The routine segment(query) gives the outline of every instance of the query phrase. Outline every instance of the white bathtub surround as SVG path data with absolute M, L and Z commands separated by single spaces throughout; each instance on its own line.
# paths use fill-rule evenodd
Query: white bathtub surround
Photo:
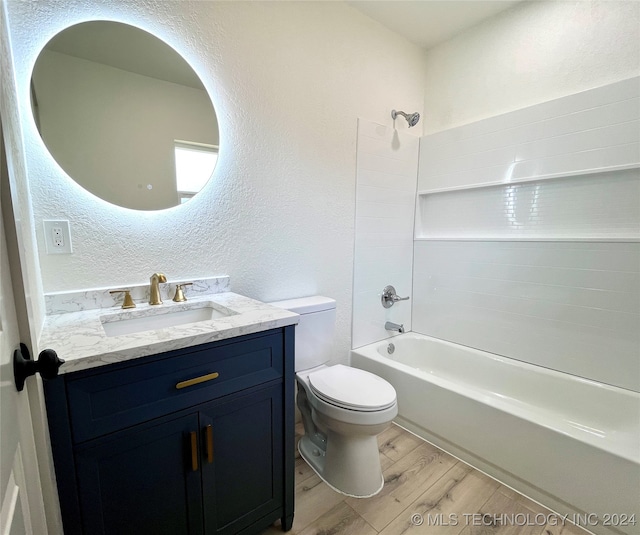
M 633 168 L 640 166 L 640 78 L 636 77 L 574 94 L 429 135 L 421 139 L 418 189 L 421 194 L 426 194 L 480 186 L 512 184 L 517 182 L 557 178 Z
M 130 289 L 132 298 L 136 304 L 149 303 L 149 283 L 145 284 L 136 284 L 80 291 L 60 292 L 45 294 L 45 299 L 47 315 L 60 314 L 94 309 L 98 308 L 103 309 L 114 307 L 121 307 L 123 296 L 109 294 L 110 290 L 119 289 Z M 194 284 L 185 288 L 185 294 L 188 300 L 193 297 L 221 293 L 230 291 L 230 276 L 224 276 L 190 279 L 173 280 L 168 276 L 168 282 L 159 284 L 162 301 L 172 300 L 175 293 L 176 285 L 190 282 Z
M 401 423 L 446 450 L 562 514 L 598 514 L 599 525 L 583 526 L 597 533 L 640 533 L 640 523 L 605 527 L 605 514 L 640 515 L 640 180 L 640 81 L 637 77 L 430 135 L 421 139 L 414 254 L 413 331 L 418 332 L 392 339 L 396 351 L 388 355 L 388 340 L 352 351 L 352 364 L 384 377 L 397 389 Z
M 523 361 L 640 392 L 639 324 L 640 292 L 640 243 L 513 242 L 457 240 L 449 241 L 415 242 L 416 275 L 414 285 L 414 331 Z
M 197 345 L 298 323 L 298 315 L 231 292 L 195 296 L 185 303 L 175 303 L 169 299 L 161 305 L 140 304 L 136 309 L 124 310 L 96 308 L 47 316 L 39 342 L 39 347 L 54 349 L 65 362 L 60 369 L 60 373 L 67 373 Z M 146 313 L 161 314 L 184 310 L 192 306 L 209 307 L 231 315 L 215 319 L 112 337 L 108 337 L 102 325 L 111 321 L 135 317 Z
M 562 514 L 578 514 L 586 512 L 599 516 L 599 525 L 584 526 L 596 533 L 640 534 L 640 524 L 619 526 L 618 531 L 602 524 L 606 514 L 635 515 L 636 521 L 640 516 L 640 394 L 590 381 L 414 333 L 408 333 L 393 339 L 369 345 L 351 352 L 352 365 L 379 375 L 394 385 L 398 394 L 399 423 L 440 447 L 521 492 Z M 388 354 L 389 342 L 394 344 L 394 353 Z
M 403 297 L 411 295 L 413 246 L 412 233 L 414 219 L 419 139 L 405 132 L 368 121 L 359 118 L 358 126 L 356 205 L 352 347 L 358 347 L 395 334 L 384 329 L 385 322 L 389 321 L 404 325 L 405 330 L 411 330 L 411 301 L 396 302 L 390 309 L 383 308 L 380 300 L 383 289 L 388 285 L 394 285 L 399 296 Z
M 640 392 L 640 112 L 640 78 L 637 77 L 438 133 L 422 138 L 414 261 L 413 331 L 597 381 Z

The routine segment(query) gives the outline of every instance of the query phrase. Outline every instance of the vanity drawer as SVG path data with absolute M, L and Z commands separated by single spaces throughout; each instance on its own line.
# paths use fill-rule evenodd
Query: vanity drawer
M 152 358 L 153 360 L 110 371 L 101 372 L 75 379 L 70 375 L 67 379 L 67 392 L 72 434 L 76 443 L 100 436 L 222 396 L 283 377 L 284 361 L 283 336 L 281 331 L 260 336 L 252 335 L 247 339 L 230 343 L 220 342 L 172 352 Z

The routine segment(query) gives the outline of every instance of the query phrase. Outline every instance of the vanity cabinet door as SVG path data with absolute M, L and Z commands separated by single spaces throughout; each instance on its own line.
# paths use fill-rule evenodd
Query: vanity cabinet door
M 200 466 L 198 448 L 198 415 L 193 413 L 178 417 L 158 419 L 84 444 L 75 450 L 80 504 L 82 512 L 83 533 L 94 535 L 194 535 L 203 533 Z M 196 433 L 193 444 L 195 453 L 192 458 L 192 433 Z
M 205 535 L 224 535 L 236 533 L 282 507 L 284 486 L 283 477 L 283 432 L 282 409 L 282 383 L 275 386 L 254 390 L 249 394 L 222 402 L 208 404 L 200 408 L 200 431 L 203 438 L 202 478 L 205 526 Z

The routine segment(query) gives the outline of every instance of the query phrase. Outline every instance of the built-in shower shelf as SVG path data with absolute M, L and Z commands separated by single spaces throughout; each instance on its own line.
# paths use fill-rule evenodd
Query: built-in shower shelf
M 549 180 L 559 179 L 574 178 L 597 174 L 608 173 L 633 169 L 640 169 L 640 162 L 636 163 L 620 165 L 615 165 L 593 169 L 579 170 L 563 173 L 556 173 L 529 177 L 517 179 L 483 182 L 442 188 L 427 189 L 418 191 L 416 195 L 421 196 L 477 189 L 504 186 L 511 186 Z
M 538 241 L 601 241 L 638 242 L 640 235 L 640 109 L 639 77 L 628 79 L 428 135 L 421 139 L 415 229 L 415 240 Z
M 436 192 L 420 192 L 417 199 L 415 240 L 465 241 L 620 242 L 640 242 L 640 174 L 634 166 L 614 171 L 593 173 L 570 176 L 538 177 L 534 180 L 522 180 L 516 183 L 489 184 L 484 187 L 465 187 Z

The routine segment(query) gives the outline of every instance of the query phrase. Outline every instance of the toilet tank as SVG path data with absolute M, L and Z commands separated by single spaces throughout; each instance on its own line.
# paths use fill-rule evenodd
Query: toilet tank
M 271 305 L 297 313 L 300 317 L 295 333 L 295 368 L 296 372 L 311 368 L 328 362 L 333 356 L 336 310 L 336 301 L 330 298 L 321 296 L 312 296 L 308 297 L 287 300 L 270 303 Z

